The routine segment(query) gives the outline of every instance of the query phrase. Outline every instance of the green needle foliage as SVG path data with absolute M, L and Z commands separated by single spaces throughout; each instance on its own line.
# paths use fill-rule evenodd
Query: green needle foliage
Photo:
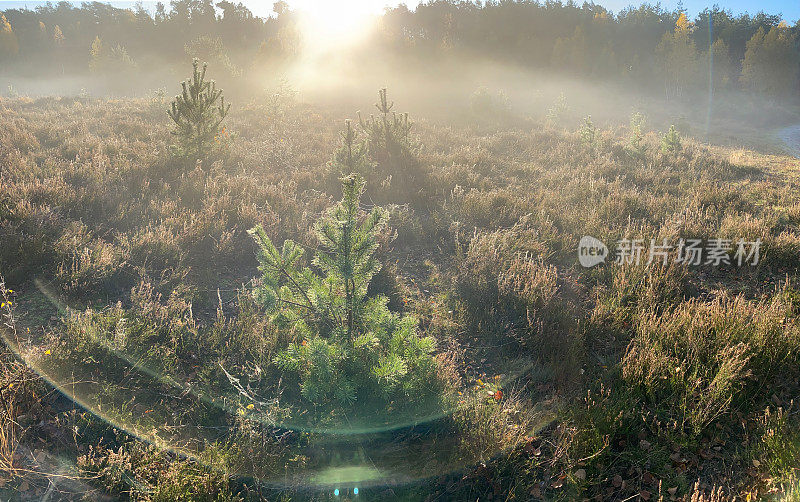
M 645 119 L 644 115 L 639 112 L 636 112 L 631 115 L 629 125 L 630 134 L 629 141 L 629 153 L 636 158 L 643 158 L 645 154 L 644 144 L 643 143 L 644 137 L 643 128 Z
M 274 360 L 282 370 L 294 372 L 299 376 L 302 396 L 316 405 L 350 403 L 357 400 L 376 398 L 382 402 L 405 397 L 422 397 L 430 386 L 435 366 L 432 354 L 436 344 L 432 338 L 417 335 L 417 319 L 410 315 L 399 315 L 388 310 L 386 296 L 367 296 L 367 289 L 371 279 L 381 268 L 374 255 L 378 233 L 386 225 L 387 211 L 377 206 L 364 216 L 358 209 L 365 182 L 354 174 L 342 178 L 343 199 L 317 222 L 316 231 L 319 241 L 319 250 L 312 260 L 313 268 L 300 266 L 304 250 L 292 240 L 285 241 L 279 250 L 259 225 L 249 231 L 259 246 L 258 256 L 261 281 L 252 292 L 256 302 L 266 309 L 274 324 L 289 333 L 292 341 Z
M 592 121 L 591 116 L 586 116 L 583 120 L 580 130 L 581 144 L 586 147 L 593 148 L 595 144 L 596 136 L 596 128 Z
M 662 139 L 662 152 L 666 154 L 676 154 L 681 148 L 681 140 L 680 135 L 673 124 L 668 131 Z
M 569 110 L 566 97 L 562 91 L 551 107 L 549 108 L 544 121 L 551 127 L 557 127 L 564 119 Z
M 356 173 L 365 177 L 373 173 L 374 166 L 368 158 L 366 144 L 362 141 L 358 141 L 357 135 L 350 120 L 345 120 L 345 129 L 341 134 L 342 146 L 335 152 L 332 164 L 337 168 L 340 177 L 349 173 Z
M 409 136 L 412 125 L 409 121 L 407 113 L 398 114 L 392 111 L 395 102 L 389 102 L 387 96 L 387 89 L 379 89 L 379 101 L 375 106 L 379 112 L 379 116 L 371 115 L 366 121 L 359 116 L 360 124 L 366 135 L 367 148 L 370 155 L 379 162 L 395 162 L 408 155 L 410 148 Z
M 172 134 L 176 136 L 178 154 L 192 160 L 205 159 L 215 148 L 215 143 L 222 143 L 222 138 L 225 134 L 221 124 L 227 115 L 231 104 L 225 104 L 221 89 L 217 89 L 214 80 L 206 80 L 207 62 L 199 70 L 199 61 L 196 57 L 193 61 L 193 72 L 192 79 L 181 82 L 182 90 L 181 94 L 176 96 L 168 112 L 176 127 Z

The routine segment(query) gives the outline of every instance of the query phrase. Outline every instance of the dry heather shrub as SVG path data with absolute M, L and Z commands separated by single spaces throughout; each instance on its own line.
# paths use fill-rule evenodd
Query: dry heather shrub
M 83 475 L 93 480 L 112 496 L 135 500 L 166 501 L 184 500 L 216 502 L 236 501 L 241 499 L 233 494 L 230 488 L 230 476 L 227 466 L 229 459 L 226 451 L 211 447 L 198 461 L 177 457 L 144 442 L 132 440 L 124 443 L 115 450 L 102 445 L 91 446 L 88 452 L 78 458 L 77 465 Z
M 207 348 L 209 341 L 198 336 L 198 327 L 192 314 L 191 304 L 181 298 L 180 292 L 175 291 L 165 299 L 148 282 L 140 282 L 130 293 L 131 308 L 126 310 L 120 302 L 101 310 L 88 309 L 82 312 L 73 312 L 63 320 L 62 328 L 49 334 L 49 343 L 53 348 L 52 362 L 63 360 L 64 367 L 87 354 L 103 354 L 108 350 L 118 351 L 136 360 L 145 367 L 172 375 L 182 364 L 199 357 L 200 353 Z
M 474 189 L 467 191 L 457 189 L 452 192 L 452 198 L 447 207 L 452 214 L 453 219 L 460 222 L 467 228 L 489 228 L 507 227 L 515 224 L 520 218 L 533 211 L 534 207 L 530 202 L 511 191 L 503 189 L 485 192 Z
M 459 432 L 459 453 L 462 461 L 471 463 L 484 462 L 503 452 L 509 452 L 524 442 L 529 435 L 533 417 L 529 415 L 532 404 L 523 402 L 519 394 L 509 391 L 501 402 L 495 402 L 492 398 L 488 399 L 480 392 L 466 399 L 464 403 L 453 412 L 452 418 Z
M 697 481 L 693 487 L 689 500 L 692 502 L 733 502 L 738 499 L 735 497 L 729 497 L 724 494 L 721 486 L 713 487 L 708 490 L 703 489 L 699 481 Z
M 800 432 L 795 414 L 782 408 L 773 409 L 767 407 L 756 422 L 759 439 L 754 448 L 754 454 L 771 478 L 774 485 L 783 485 L 784 490 L 791 494 L 791 489 L 800 490 L 800 477 L 797 471 L 797 463 L 800 458 Z M 789 402 L 787 407 L 790 411 L 794 403 Z
M 800 256 L 800 231 L 797 229 L 788 229 L 780 232 L 778 235 L 770 235 L 764 243 L 761 254 L 765 262 L 772 264 L 794 268 L 798 266 L 797 256 Z
M 100 239 L 94 238 L 86 226 L 79 222 L 73 222 L 63 230 L 62 236 L 55 242 L 55 248 L 58 254 L 64 257 L 63 261 L 59 264 L 55 277 L 66 291 L 73 292 L 106 286 L 110 288 L 118 279 L 124 265 L 125 256 L 122 249 Z
M 38 396 L 42 395 L 41 383 L 36 375 L 24 364 L 18 360 L 2 339 L 0 339 L 0 480 L 7 481 L 9 477 L 17 475 L 20 467 L 17 451 L 25 431 L 20 421 L 23 415 L 28 414 L 35 419 L 35 412 L 42 410 Z M 17 335 L 14 314 L 14 303 L 13 292 L 6 287 L 3 277 L 0 275 L 0 331 L 3 337 L 9 336 L 13 341 Z
M 459 263 L 454 279 L 454 289 L 462 306 L 460 313 L 468 328 L 468 332 L 481 340 L 480 345 L 505 347 L 509 354 L 520 356 L 520 348 L 555 365 L 556 375 L 560 380 L 572 374 L 580 354 L 581 339 L 576 336 L 577 302 L 573 301 L 577 296 L 578 285 L 568 275 L 560 273 L 557 267 L 545 262 L 544 258 L 549 252 L 547 245 L 542 242 L 537 228 L 523 222 L 507 230 L 477 234 L 473 237 L 463 258 Z M 492 357 L 503 356 L 502 351 L 493 351 Z
M 640 317 L 636 332 L 622 363 L 623 377 L 629 383 L 638 387 L 681 428 L 688 428 L 699 435 L 707 426 L 734 406 L 745 411 L 754 407 L 760 398 L 747 392 L 753 390 L 754 382 L 764 385 L 776 378 L 786 379 L 797 375 L 800 350 L 800 330 L 793 318 L 792 307 L 783 293 L 769 300 L 749 301 L 740 296 L 734 297 L 724 294 L 711 302 L 689 301 L 668 312 L 659 313 L 654 311 Z
M 638 266 L 616 266 L 605 268 L 605 273 L 609 275 L 603 283 L 594 289 L 595 305 L 591 317 L 594 324 L 610 326 L 617 329 L 626 329 L 632 326 L 641 311 L 661 311 L 683 300 L 687 292 L 688 269 L 684 266 L 670 262 L 665 266 L 647 266 L 643 263 Z
M 464 301 L 471 316 L 480 323 L 481 319 L 491 322 L 486 314 L 493 314 L 495 320 L 512 329 L 528 329 L 528 311 L 542 312 L 550 305 L 556 294 L 557 271 L 554 267 L 543 262 L 542 257 L 547 251 L 546 246 L 538 242 L 535 230 L 513 230 L 476 235 L 471 241 L 464 260 L 460 264 L 455 280 L 459 298 Z

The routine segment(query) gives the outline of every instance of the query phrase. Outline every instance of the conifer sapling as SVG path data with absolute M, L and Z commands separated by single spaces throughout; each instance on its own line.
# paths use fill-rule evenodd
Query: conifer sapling
M 176 127 L 172 134 L 176 136 L 177 146 L 182 155 L 191 159 L 203 159 L 214 149 L 214 142 L 218 140 L 222 131 L 220 125 L 227 115 L 231 104 L 226 105 L 221 89 L 217 89 L 214 81 L 205 79 L 207 67 L 205 62 L 199 70 L 199 61 L 195 58 L 193 62 L 193 74 L 191 79 L 181 83 L 182 93 L 176 96 L 168 112 Z
M 591 116 L 586 116 L 583 120 L 580 131 L 581 140 L 581 144 L 588 147 L 592 148 L 594 146 L 596 137 L 596 128 L 592 121 Z
M 387 308 L 388 299 L 383 295 L 367 296 L 367 289 L 372 277 L 381 269 L 375 254 L 378 233 L 386 225 L 387 211 L 377 206 L 364 215 L 358 207 L 365 183 L 360 176 L 353 174 L 342 178 L 343 199 L 318 221 L 316 227 L 319 249 L 312 261 L 313 268 L 302 265 L 304 250 L 293 241 L 287 239 L 279 250 L 259 225 L 249 231 L 258 245 L 261 281 L 252 291 L 256 302 L 262 306 L 279 329 L 287 330 L 293 340 L 274 360 L 278 367 L 299 375 L 302 396 L 315 404 L 335 403 L 344 404 L 360 398 L 393 398 L 424 395 L 429 387 L 434 366 L 432 355 L 435 345 L 434 339 L 417 335 L 417 321 L 413 316 L 394 313 Z
M 676 129 L 674 125 L 671 125 L 668 131 L 662 139 L 662 152 L 666 154 L 676 154 L 681 148 L 681 140 L 680 135 Z

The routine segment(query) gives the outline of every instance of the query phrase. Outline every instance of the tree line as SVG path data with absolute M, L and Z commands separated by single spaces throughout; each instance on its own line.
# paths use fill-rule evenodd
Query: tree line
M 483 58 L 534 68 L 544 68 L 582 77 L 622 80 L 650 87 L 659 86 L 667 97 L 680 97 L 694 89 L 743 89 L 777 97 L 796 96 L 800 90 L 800 21 L 791 27 L 781 16 L 763 13 L 736 15 L 717 6 L 703 10 L 692 21 L 683 9 L 670 10 L 648 4 L 627 8 L 615 14 L 596 4 L 553 1 L 497 1 L 431 0 L 412 10 L 403 5 L 385 11 L 367 47 L 415 62 L 457 56 Z M 142 7 L 122 9 L 98 2 L 85 2 L 79 7 L 65 2 L 29 9 L 6 9 L 0 19 L 0 67 L 35 75 L 48 71 L 77 74 L 104 71 L 115 74 L 157 62 L 174 63 L 197 57 L 225 68 L 232 77 L 267 66 L 287 63 L 303 49 L 297 14 L 283 2 L 274 3 L 274 16 L 264 19 L 254 16 L 244 5 L 212 0 L 173 0 L 168 7 L 160 2 L 152 13 Z

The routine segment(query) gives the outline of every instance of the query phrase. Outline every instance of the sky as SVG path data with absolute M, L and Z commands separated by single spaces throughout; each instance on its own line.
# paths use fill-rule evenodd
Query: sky
M 736 13 L 748 12 L 752 15 L 761 10 L 771 14 L 781 13 L 786 20 L 792 24 L 800 18 L 800 0 L 683 0 L 683 6 L 687 9 L 690 19 L 699 12 L 715 3 Z M 386 4 L 394 5 L 405 3 L 412 9 L 420 0 L 340 0 L 334 4 L 333 0 L 286 0 L 292 7 L 311 9 L 330 9 L 332 4 L 343 5 L 352 10 L 364 10 L 373 13 L 379 13 Z M 273 0 L 240 0 L 246 5 L 258 16 L 267 16 L 271 13 Z M 13 8 L 26 7 L 32 8 L 45 2 L 40 1 L 24 0 L 7 1 L 0 0 L 0 10 Z M 630 0 L 598 0 L 597 3 L 616 13 L 632 3 L 639 4 Z M 667 0 L 660 3 L 669 10 L 677 8 L 678 0 Z M 130 7 L 135 5 L 135 1 L 111 1 L 110 3 L 124 7 Z M 156 2 L 152 1 L 143 2 L 146 8 L 152 8 Z M 71 3 L 80 4 L 79 0 Z M 163 0 L 166 5 L 169 0 Z

